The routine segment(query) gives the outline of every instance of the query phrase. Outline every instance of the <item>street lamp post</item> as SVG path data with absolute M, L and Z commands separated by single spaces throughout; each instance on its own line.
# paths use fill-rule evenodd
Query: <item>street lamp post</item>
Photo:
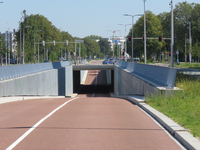
M 29 28 L 33 26 L 26 26 L 24 27 L 23 28 L 23 65 L 24 63 L 24 55 L 25 57 L 24 50 L 24 30 L 25 28 Z
M 44 30 L 38 30 L 34 32 L 34 64 L 35 62 L 35 34 L 36 32 L 40 32 Z
M 171 67 L 174 67 L 173 53 L 174 49 L 174 24 L 173 11 L 173 0 L 171 0 L 171 4 L 170 2 L 171 6 Z
M 132 60 L 134 55 L 133 53 L 134 47 L 134 38 L 133 40 L 134 36 L 134 30 L 133 32 L 134 28 L 133 26 L 134 22 L 134 17 L 137 16 L 142 16 L 142 14 L 133 15 L 125 14 L 123 15 L 126 16 L 131 16 L 132 18 Z
M 144 41 L 144 62 L 146 65 L 146 58 L 147 60 L 146 51 L 146 23 L 145 10 L 145 4 L 146 0 L 143 0 L 144 4 L 144 38 L 145 36 Z
M 125 27 L 125 61 L 127 61 L 126 52 L 127 54 L 127 47 L 126 44 L 127 46 L 126 41 L 126 26 L 128 25 L 132 25 L 130 24 L 117 24 L 120 25 L 124 25 Z

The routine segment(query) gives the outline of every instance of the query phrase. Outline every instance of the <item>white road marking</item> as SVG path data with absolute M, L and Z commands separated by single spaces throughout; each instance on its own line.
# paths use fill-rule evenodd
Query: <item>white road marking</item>
M 60 106 L 58 107 L 46 116 L 43 118 L 33 126 L 19 138 L 12 144 L 5 150 L 11 150 L 18 144 L 27 136 L 29 135 L 27 134 L 29 134 L 38 126 L 44 121 L 58 110 L 68 103 L 78 98 L 77 96 L 76 98 L 74 98 L 70 100 L 69 100 Z
M 96 88 L 97 83 L 98 71 L 97 69 L 96 79 L 95 83 L 95 87 L 94 92 L 92 96 L 93 97 L 94 97 Z

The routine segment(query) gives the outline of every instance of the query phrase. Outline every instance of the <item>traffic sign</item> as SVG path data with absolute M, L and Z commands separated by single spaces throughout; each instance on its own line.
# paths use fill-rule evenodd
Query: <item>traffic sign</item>
M 75 40 L 76 43 L 84 43 L 84 40 Z

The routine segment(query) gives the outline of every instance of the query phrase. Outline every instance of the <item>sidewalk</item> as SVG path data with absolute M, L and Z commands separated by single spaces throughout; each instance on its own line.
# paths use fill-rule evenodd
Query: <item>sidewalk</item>
M 54 98 L 65 98 L 65 96 L 18 96 L 14 97 L 0 97 L 0 104 L 11 102 L 25 100 L 35 99 L 39 99 Z
M 174 121 L 158 111 L 147 104 L 146 105 L 145 100 L 143 96 L 126 95 L 122 95 L 118 96 L 113 93 L 109 93 L 111 97 L 122 98 L 126 99 L 131 102 L 137 105 L 146 112 L 152 117 L 160 124 L 176 139 L 185 147 L 190 150 L 200 150 L 200 141 L 196 138 L 194 137 L 185 129 L 176 123 Z

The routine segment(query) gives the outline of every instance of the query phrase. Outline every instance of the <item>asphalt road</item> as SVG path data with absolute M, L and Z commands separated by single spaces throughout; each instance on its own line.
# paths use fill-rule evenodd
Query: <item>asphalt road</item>
M 133 150 L 177 150 L 181 149 L 177 142 L 168 135 L 163 128 L 160 127 L 155 121 L 139 108 L 131 103 L 123 99 L 113 98 L 109 97 L 109 92 L 106 84 L 105 71 L 89 71 L 86 81 L 86 85 L 81 87 L 82 89 L 77 97 L 73 98 L 50 99 L 42 99 L 30 100 L 6 103 L 0 105 L 0 149 L 17 149 L 21 150 L 26 149 L 43 149 L 84 150 L 119 150 L 125 150 L 129 149 Z

